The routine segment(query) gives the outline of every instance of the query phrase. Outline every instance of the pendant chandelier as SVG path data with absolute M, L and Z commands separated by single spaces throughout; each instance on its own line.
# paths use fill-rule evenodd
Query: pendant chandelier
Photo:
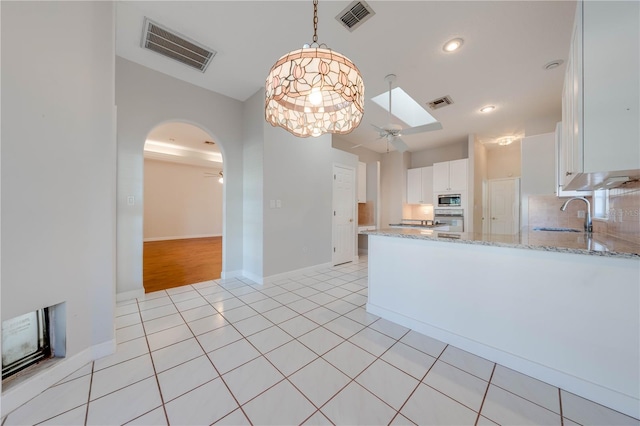
M 274 64 L 266 80 L 265 119 L 273 126 L 279 126 L 299 137 L 319 136 L 324 133 L 347 134 L 354 130 L 360 123 L 364 110 L 364 84 L 359 71 L 353 62 L 341 54 L 331 50 L 324 44 L 317 44 L 317 6 L 318 0 L 314 0 L 314 28 L 313 43 L 283 56 Z

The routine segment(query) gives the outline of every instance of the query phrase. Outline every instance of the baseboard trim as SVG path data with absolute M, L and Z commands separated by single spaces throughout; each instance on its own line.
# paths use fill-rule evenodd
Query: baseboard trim
M 115 339 L 111 340 L 91 347 L 92 353 L 92 359 L 95 360 L 99 359 L 112 354 L 116 352 L 117 347 L 117 343 Z
M 121 302 L 143 297 L 145 293 L 144 289 L 140 289 L 136 290 L 133 290 L 125 292 L 121 292 L 116 294 L 116 302 Z
M 244 276 L 243 271 L 239 270 L 235 270 L 233 271 L 221 271 L 221 278 L 223 279 L 227 279 L 236 278 Z
M 566 373 L 501 350 L 450 332 L 445 330 L 373 304 L 367 303 L 366 308 L 368 312 L 456 347 L 547 383 L 638 419 L 640 415 L 640 401 L 632 396 L 615 391 Z
M 30 377 L 26 377 L 18 382 L 11 384 L 9 388 L 3 390 L 2 397 L 1 416 L 4 417 L 25 403 L 66 377 L 93 360 L 97 359 L 115 352 L 116 344 L 116 339 L 112 340 L 90 347 L 71 357 L 59 358 L 54 358 L 39 371 L 35 373 Z
M 257 275 L 247 271 L 242 271 L 242 277 L 244 277 L 256 283 L 256 284 L 263 285 L 265 282 L 263 277 Z
M 160 237 L 146 238 L 143 239 L 143 242 L 164 241 L 172 240 L 189 239 L 202 238 L 217 237 L 221 237 L 223 234 L 196 234 L 198 235 L 175 236 Z
M 272 275 L 262 278 L 263 283 L 268 283 L 298 275 L 303 274 L 306 272 L 311 272 L 317 269 L 324 268 L 329 268 L 333 267 L 332 262 L 320 264 L 308 267 L 298 269 L 282 273 Z M 255 281 L 256 280 L 252 278 L 246 277 L 251 279 Z

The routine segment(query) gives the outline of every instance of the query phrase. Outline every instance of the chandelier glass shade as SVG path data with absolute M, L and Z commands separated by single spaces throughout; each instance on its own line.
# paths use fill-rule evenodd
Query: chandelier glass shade
M 364 84 L 360 73 L 355 64 L 343 55 L 317 43 L 317 36 L 314 32 L 314 42 L 311 46 L 290 52 L 279 59 L 273 66 L 266 80 L 265 119 L 273 126 L 279 126 L 299 137 L 319 136 L 325 133 L 348 134 L 360 124 L 364 111 Z M 317 2 L 314 2 L 314 30 L 317 24 Z

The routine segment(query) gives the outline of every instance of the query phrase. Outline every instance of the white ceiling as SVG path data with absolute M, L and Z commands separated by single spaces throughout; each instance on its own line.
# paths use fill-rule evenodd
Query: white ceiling
M 191 124 L 180 122 L 173 122 L 159 125 L 150 132 L 145 143 L 144 152 L 145 158 L 182 163 L 207 167 L 221 168 L 223 159 L 219 147 L 207 132 L 198 127 Z M 204 142 L 214 142 L 213 146 Z
M 351 33 L 334 19 L 350 2 L 344 1 L 320 0 L 318 7 L 318 41 L 350 58 L 360 68 L 365 84 L 365 114 L 359 129 L 341 138 L 353 144 L 366 143 L 368 148 L 383 153 L 387 147 L 370 124 L 385 125 L 388 121 L 387 113 L 369 99 L 388 90 L 385 74 L 397 74 L 397 84 L 422 105 L 438 97 L 449 95 L 454 101 L 453 105 L 429 112 L 444 125 L 442 130 L 402 137 L 413 151 L 464 141 L 471 132 L 486 141 L 509 135 L 522 136 L 528 123 L 543 122 L 551 117 L 559 117 L 564 65 L 549 71 L 542 69 L 545 64 L 556 59 L 566 60 L 576 1 L 367 1 L 376 14 Z M 117 1 L 116 55 L 196 85 L 243 101 L 264 88 L 264 81 L 273 63 L 282 55 L 312 41 L 313 29 L 313 8 L 311 1 Z M 140 47 L 143 20 L 145 16 L 218 52 L 206 72 L 202 73 Z M 463 47 L 456 53 L 446 53 L 441 49 L 444 43 L 455 36 L 465 39 Z M 479 108 L 488 104 L 496 105 L 496 110 L 488 115 L 480 113 Z

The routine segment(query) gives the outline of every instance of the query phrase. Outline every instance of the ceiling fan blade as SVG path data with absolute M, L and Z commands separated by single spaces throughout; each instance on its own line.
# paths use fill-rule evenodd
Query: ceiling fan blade
M 384 129 L 373 124 L 370 125 L 376 129 L 376 130 L 380 132 L 384 132 L 385 131 Z
M 408 150 L 408 147 L 404 141 L 399 137 L 393 137 L 388 139 L 390 142 L 398 152 L 402 153 Z
M 407 135 L 414 134 L 442 129 L 442 124 L 439 122 L 433 122 L 435 123 L 430 123 L 425 125 L 407 128 L 402 130 L 402 135 Z

